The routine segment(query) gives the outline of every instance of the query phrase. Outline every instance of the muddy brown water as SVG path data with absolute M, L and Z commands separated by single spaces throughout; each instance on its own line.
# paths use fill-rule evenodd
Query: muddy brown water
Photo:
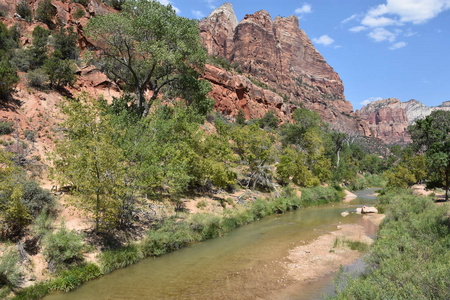
M 308 282 L 295 282 L 286 277 L 286 271 L 284 267 L 289 250 L 297 246 L 308 243 L 325 233 L 336 230 L 339 224 L 363 224 L 370 234 L 375 234 L 376 228 L 370 228 L 368 222 L 362 222 L 362 216 L 352 213 L 344 219 L 340 214 L 344 211 L 354 211 L 358 206 L 374 204 L 373 188 L 357 192 L 358 198 L 347 204 L 337 204 L 303 209 L 281 215 L 271 216 L 242 227 L 223 237 L 191 245 L 178 251 L 156 258 L 148 258 L 136 264 L 89 282 L 72 292 L 64 294 L 53 294 L 46 297 L 47 300 L 71 299 L 95 300 L 106 299 L 255 299 L 322 299 L 324 295 L 333 291 L 333 273 L 317 280 Z M 356 262 L 351 268 L 357 268 L 360 263 Z

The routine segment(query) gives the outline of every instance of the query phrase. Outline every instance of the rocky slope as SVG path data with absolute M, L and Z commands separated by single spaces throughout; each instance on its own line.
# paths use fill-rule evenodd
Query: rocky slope
M 362 120 L 354 113 L 351 103 L 345 100 L 343 84 L 339 76 L 314 47 L 304 31 L 299 28 L 299 19 L 293 15 L 287 18 L 277 17 L 273 20 L 267 11 L 263 10 L 247 15 L 238 23 L 231 4 L 227 3 L 212 12 L 208 17 L 200 21 L 199 25 L 202 41 L 210 56 L 221 56 L 240 69 L 245 75 L 241 75 L 236 72 L 221 70 L 213 66 L 206 66 L 204 77 L 212 82 L 214 89 L 212 95 L 216 101 L 216 109 L 232 116 L 236 115 L 239 109 L 243 109 L 248 118 L 260 118 L 269 110 L 273 111 L 284 121 L 290 120 L 292 113 L 299 105 L 316 111 L 336 129 L 370 135 L 368 124 Z

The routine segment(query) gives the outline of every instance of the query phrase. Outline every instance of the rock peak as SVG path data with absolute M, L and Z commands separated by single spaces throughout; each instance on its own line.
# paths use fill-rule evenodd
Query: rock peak
M 238 23 L 238 21 L 232 5 L 231 3 L 227 2 L 222 5 L 214 10 L 209 14 L 208 19 L 210 19 L 222 14 L 227 18 L 231 25 L 233 30 L 237 27 Z

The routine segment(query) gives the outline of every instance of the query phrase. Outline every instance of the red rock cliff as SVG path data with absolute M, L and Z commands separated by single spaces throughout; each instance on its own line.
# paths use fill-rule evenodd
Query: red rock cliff
M 373 136 L 379 138 L 388 144 L 405 144 L 411 142 L 411 138 L 407 130 L 408 124 L 408 119 L 404 108 L 402 102 L 395 98 L 386 99 L 372 102 L 361 109 L 360 114 L 362 119 L 366 120 L 369 124 L 370 129 Z
M 260 118 L 269 110 L 275 111 L 281 120 L 290 120 L 292 112 L 301 105 L 307 108 L 318 112 L 324 120 L 330 123 L 332 127 L 344 131 L 355 132 L 370 135 L 367 123 L 363 121 L 354 113 L 351 103 L 345 100 L 343 84 L 339 76 L 315 48 L 305 32 L 299 28 L 299 19 L 293 15 L 287 18 L 278 17 L 273 20 L 267 11 L 262 10 L 247 16 L 238 24 L 231 4 L 227 3 L 214 11 L 199 23 L 202 41 L 210 56 L 222 56 L 241 69 L 245 75 L 239 75 L 234 72 L 220 71 L 220 74 L 213 74 L 219 71 L 217 67 L 207 66 L 204 77 L 212 82 L 214 89 L 212 95 L 216 101 L 216 109 L 232 116 L 240 109 L 244 110 L 249 118 Z M 244 88 L 237 87 L 235 83 L 247 81 Z M 221 77 L 228 80 L 221 81 Z

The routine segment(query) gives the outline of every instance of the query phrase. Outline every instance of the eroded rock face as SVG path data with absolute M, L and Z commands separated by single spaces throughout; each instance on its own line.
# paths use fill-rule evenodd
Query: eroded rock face
M 234 31 L 238 24 L 238 21 L 232 6 L 230 3 L 226 3 L 215 10 L 206 18 L 199 22 L 200 35 L 204 46 L 206 47 L 209 54 L 215 56 L 220 56 L 224 58 L 228 58 L 232 50 L 233 46 Z
M 403 103 L 403 106 L 406 112 L 408 120 L 408 124 L 411 125 L 415 123 L 418 119 L 422 119 L 431 114 L 433 111 L 438 110 L 443 110 L 450 111 L 450 101 L 443 102 L 441 105 L 434 107 L 429 107 L 417 100 L 413 99 Z
M 270 110 L 282 110 L 277 112 L 282 120 L 290 120 L 292 112 L 301 105 L 315 111 L 334 128 L 342 131 L 357 132 L 367 135 L 371 134 L 367 122 L 362 121 L 353 111 L 351 103 L 345 100 L 343 84 L 339 76 L 314 47 L 304 31 L 299 28 L 299 19 L 293 15 L 287 18 L 278 17 L 273 20 L 267 11 L 262 10 L 252 14 L 246 15 L 242 21 L 238 24 L 231 4 L 226 4 L 211 13 L 208 17 L 199 22 L 199 26 L 203 43 L 209 54 L 215 56 L 219 55 L 227 59 L 234 65 L 238 65 L 245 75 L 239 75 L 234 72 L 220 71 L 216 67 L 208 66 L 204 76 L 214 84 L 213 96 L 216 101 L 216 109 L 233 116 L 242 108 L 246 113 L 247 117 L 260 117 Z M 228 80 L 220 81 L 221 76 L 239 78 L 240 82 L 253 80 L 253 85 L 246 85 L 246 89 L 239 89 Z M 214 67 L 220 74 L 215 75 L 211 74 Z M 267 99 L 278 98 L 277 102 Z M 217 77 L 212 82 L 210 77 Z M 230 91 L 235 94 L 240 96 L 231 95 Z
M 407 130 L 408 124 L 408 118 L 403 106 L 402 102 L 395 98 L 390 98 L 369 103 L 369 104 L 361 109 L 360 114 L 362 119 L 367 121 L 373 136 L 382 140 L 388 144 L 405 144 L 411 142 L 410 136 Z

